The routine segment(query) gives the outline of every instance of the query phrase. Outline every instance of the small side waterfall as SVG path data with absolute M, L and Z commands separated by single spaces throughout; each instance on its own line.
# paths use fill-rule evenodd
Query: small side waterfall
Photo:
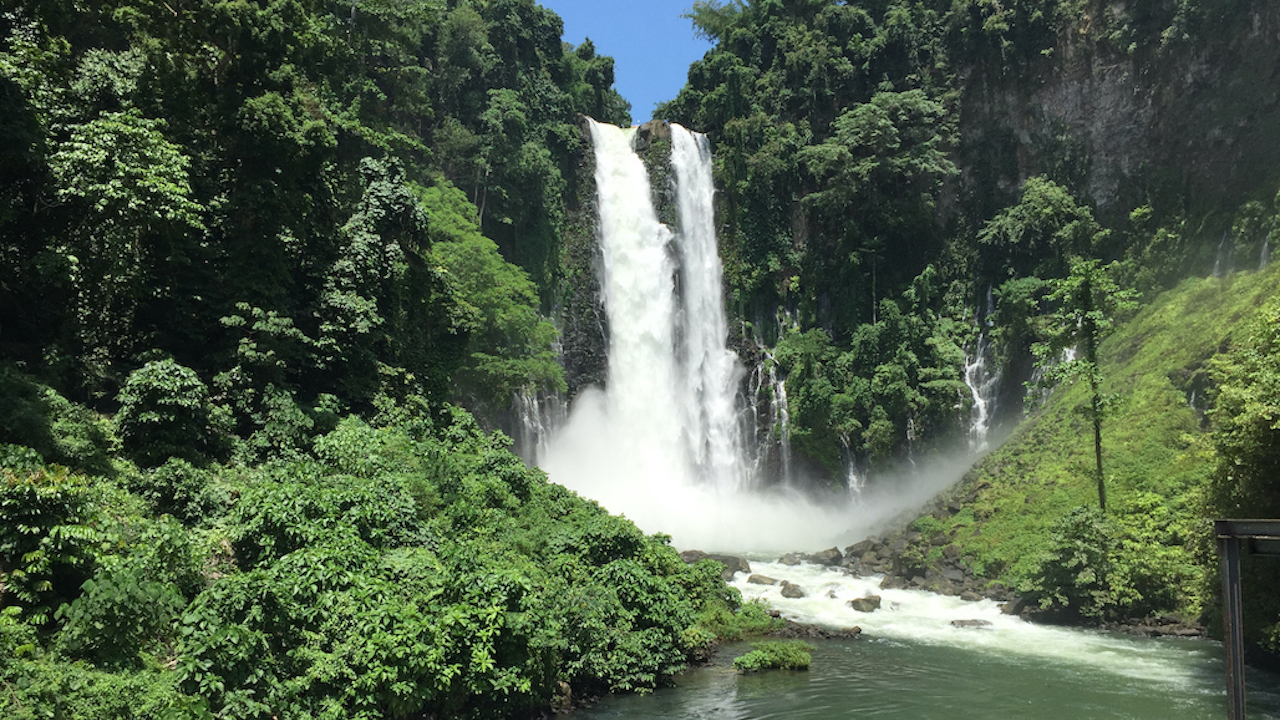
M 790 417 L 785 378 L 780 378 L 777 372 L 777 363 L 772 352 L 766 352 L 773 422 L 770 428 L 776 428 L 776 438 L 779 448 L 781 467 L 781 483 L 787 486 L 793 485 L 793 480 L 790 435 Z
M 1231 269 L 1229 262 L 1227 267 L 1224 272 L 1223 261 L 1227 253 L 1227 241 L 1230 235 L 1230 228 L 1224 232 L 1215 252 L 1215 260 L 1212 272 L 1212 277 L 1222 277 L 1225 272 L 1229 273 Z
M 515 449 L 522 459 L 531 464 L 535 463 L 539 454 L 545 450 L 555 430 L 564 424 L 567 414 L 567 409 L 559 394 L 548 393 L 532 388 L 526 388 L 516 393 L 513 403 L 513 414 L 515 421 Z
M 1260 272 L 1266 269 L 1269 263 L 1270 257 L 1270 249 L 1269 244 L 1272 233 L 1268 233 L 1264 239 L 1260 253 L 1259 268 Z
M 988 368 L 990 344 L 984 333 L 979 333 L 973 353 L 967 357 L 964 369 L 964 381 L 970 391 L 972 398 L 969 429 L 969 447 L 971 451 L 980 453 L 989 450 L 988 435 L 992 416 L 994 409 L 994 400 L 999 385 L 1000 377 L 998 372 Z

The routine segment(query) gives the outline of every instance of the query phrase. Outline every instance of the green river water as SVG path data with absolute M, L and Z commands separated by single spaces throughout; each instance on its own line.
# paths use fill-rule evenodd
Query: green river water
M 1207 640 L 1153 639 L 1087 630 L 1042 626 L 1001 615 L 994 602 L 969 603 L 917 591 L 879 591 L 876 578 L 852 578 L 811 566 L 793 568 L 767 563 L 752 563 L 756 572 L 801 584 L 810 596 L 799 600 L 781 598 L 776 586 L 748 585 L 740 573 L 734 581 L 747 597 L 764 597 L 788 617 L 833 627 L 862 626 L 864 636 L 857 640 L 814 641 L 813 665 L 808 672 L 769 672 L 743 676 L 732 671 L 732 658 L 748 649 L 745 645 L 724 645 L 711 665 L 693 670 L 677 680 L 676 685 L 647 695 L 610 697 L 574 716 L 581 719 L 624 718 L 634 720 L 732 720 L 864 718 L 915 720 L 1021 719 L 1048 720 L 1088 719 L 1215 720 L 1227 716 L 1221 644 Z M 1250 672 L 1249 720 L 1280 720 L 1280 676 Z M 873 593 L 883 597 L 882 610 L 859 614 L 847 607 L 847 600 Z M 985 620 L 992 624 L 981 629 L 958 629 L 949 623 L 958 619 Z

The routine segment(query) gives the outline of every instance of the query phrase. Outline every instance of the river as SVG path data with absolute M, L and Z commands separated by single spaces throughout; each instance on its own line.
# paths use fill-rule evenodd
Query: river
M 914 720 L 1018 719 L 1053 720 L 1084 719 L 1217 720 L 1227 716 L 1221 644 L 1212 641 L 1171 638 L 1145 638 L 1091 630 L 1040 625 L 1002 615 L 994 601 L 967 602 L 914 590 L 878 590 L 878 578 L 855 578 L 813 566 L 788 567 L 772 563 L 753 563 L 754 572 L 802 585 L 809 596 L 802 599 L 781 598 L 779 586 L 749 585 L 740 572 L 732 583 L 747 597 L 764 597 L 790 619 L 835 627 L 860 626 L 864 632 L 859 640 L 814 641 L 813 664 L 808 672 L 767 672 L 743 676 L 732 670 L 732 658 L 750 648 L 744 644 L 724 645 L 711 665 L 685 673 L 673 686 L 648 695 L 610 697 L 576 715 L 581 719 L 616 718 L 655 720 L 730 720 L 866 718 Z M 1250 671 L 1249 720 L 1280 720 L 1280 676 Z M 882 597 L 882 609 L 869 614 L 852 611 L 846 601 L 874 593 Z M 992 624 L 977 629 L 954 627 L 952 620 L 983 620 Z

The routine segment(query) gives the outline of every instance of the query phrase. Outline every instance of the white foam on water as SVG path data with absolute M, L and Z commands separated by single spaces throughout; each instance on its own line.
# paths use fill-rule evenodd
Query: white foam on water
M 748 584 L 746 574 L 737 573 L 731 584 L 742 592 L 744 599 L 763 598 L 790 620 L 834 628 L 861 627 L 866 638 L 881 638 L 916 643 L 962 647 L 992 655 L 1028 657 L 1103 670 L 1116 675 L 1141 681 L 1187 684 L 1198 683 L 1196 666 L 1188 664 L 1186 651 L 1158 642 L 1108 633 L 1031 623 L 1002 613 L 998 603 L 988 600 L 969 602 L 920 590 L 879 588 L 882 576 L 859 577 L 813 564 L 790 566 L 779 563 L 751 562 L 754 573 L 794 583 L 807 592 L 807 598 L 786 598 L 781 595 L 781 585 Z M 881 597 L 881 608 L 868 614 L 849 608 L 848 601 L 872 595 Z M 952 621 L 981 620 L 991 625 L 975 628 L 955 627 Z

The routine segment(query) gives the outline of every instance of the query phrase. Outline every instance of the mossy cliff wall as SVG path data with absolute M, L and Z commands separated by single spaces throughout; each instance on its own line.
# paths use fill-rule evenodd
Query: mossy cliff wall
M 1143 34 L 1137 9 L 1114 3 L 1087 12 L 1044 51 L 1044 57 L 1015 75 L 977 64 L 963 81 L 961 162 L 965 181 L 981 217 L 989 217 L 1012 198 L 1026 178 L 1043 173 L 1095 202 L 1102 216 L 1114 218 L 1148 202 L 1164 213 L 1185 210 L 1204 212 L 1233 208 L 1252 192 L 1280 181 L 1280 2 L 1239 2 L 1180 30 Z

